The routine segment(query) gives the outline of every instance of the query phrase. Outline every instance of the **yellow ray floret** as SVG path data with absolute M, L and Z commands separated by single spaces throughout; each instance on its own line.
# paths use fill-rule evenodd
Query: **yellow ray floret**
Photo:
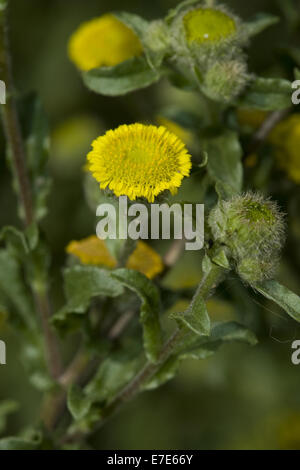
M 148 278 L 152 279 L 163 271 L 163 263 L 161 258 L 157 252 L 144 242 L 138 241 L 136 248 L 131 255 L 128 260 L 127 264 L 127 268 L 136 270 L 145 274 Z
M 104 266 L 111 269 L 115 268 L 117 264 L 116 260 L 110 253 L 104 241 L 100 239 L 95 235 L 93 235 L 82 240 L 70 242 L 66 249 L 67 253 L 74 255 L 80 260 L 82 264 L 97 265 Z M 151 279 L 160 273 L 163 269 L 163 264 L 161 258 L 158 253 L 145 243 L 141 241 L 138 241 L 137 246 L 129 258 L 126 266 L 127 268 L 136 270 L 144 274 Z
M 111 14 L 106 14 L 102 16 L 91 20 L 82 24 L 73 34 L 70 39 L 68 47 L 68 51 L 70 59 L 80 70 L 85 71 L 104 66 L 114 66 L 132 57 L 141 55 L 143 49 L 140 40 L 133 31 Z
M 130 125 L 123 125 L 114 130 L 108 131 L 105 135 L 98 138 L 92 143 L 93 150 L 87 156 L 90 166 L 90 170 L 102 189 L 109 187 L 117 196 L 126 195 L 132 200 L 142 196 L 152 203 L 155 197 L 164 190 L 170 190 L 173 194 L 181 184 L 184 176 L 188 176 L 191 168 L 191 158 L 184 144 L 174 133 L 170 132 L 163 126 L 158 127 L 151 125 L 134 124 Z
M 101 265 L 105 266 L 109 268 L 115 268 L 117 263 L 115 259 L 110 253 L 106 246 L 105 242 L 99 239 L 96 235 L 93 235 L 78 241 L 71 241 L 66 248 L 66 252 L 75 256 L 80 259 L 82 264 Z

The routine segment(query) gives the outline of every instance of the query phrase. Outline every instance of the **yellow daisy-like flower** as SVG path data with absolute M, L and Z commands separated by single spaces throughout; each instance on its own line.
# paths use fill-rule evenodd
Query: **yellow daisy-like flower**
M 176 193 L 177 189 L 181 184 L 184 176 L 188 176 L 191 168 L 191 158 L 183 142 L 175 135 L 162 126 L 158 127 L 151 125 L 134 124 L 130 125 L 122 125 L 115 130 L 111 130 L 93 142 L 93 149 L 87 156 L 90 166 L 90 170 L 102 189 L 109 187 L 117 196 L 126 195 L 133 201 L 138 197 L 144 197 L 150 202 L 154 202 L 154 197 L 165 190 L 170 190 L 172 194 Z
M 287 118 L 275 127 L 270 136 L 269 139 L 276 147 L 276 155 L 279 166 L 287 173 L 290 179 L 296 183 L 300 184 L 300 114 L 294 114 Z
M 98 18 L 95 18 L 82 24 L 73 34 L 70 39 L 68 47 L 68 51 L 70 59 L 80 70 L 85 71 L 104 66 L 114 66 L 132 57 L 141 55 L 143 50 L 141 42 L 135 33 L 123 23 L 111 14 L 106 14 Z
M 111 269 L 115 268 L 117 265 L 117 261 L 110 253 L 104 241 L 100 239 L 95 235 L 93 235 L 79 241 L 74 241 L 70 242 L 66 249 L 66 252 L 79 258 L 82 264 L 97 265 L 104 266 Z M 145 243 L 141 241 L 138 241 L 137 246 L 129 258 L 126 266 L 127 268 L 136 270 L 146 275 L 150 279 L 154 278 L 157 275 L 163 270 L 163 265 L 162 260 L 158 253 Z
M 190 11 L 184 16 L 183 20 L 186 36 L 188 43 L 192 43 L 195 42 L 199 44 L 208 43 L 217 43 L 222 40 L 231 37 L 237 30 L 235 22 L 229 15 L 219 10 L 208 8 L 199 8 Z

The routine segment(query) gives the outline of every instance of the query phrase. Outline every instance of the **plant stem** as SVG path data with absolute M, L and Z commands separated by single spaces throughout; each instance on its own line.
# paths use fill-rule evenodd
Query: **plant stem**
M 176 350 L 182 340 L 189 333 L 184 329 L 177 328 L 165 343 L 162 348 L 156 363 L 147 362 L 131 381 L 131 382 L 124 387 L 107 406 L 103 408 L 102 413 L 103 418 L 97 424 L 93 432 L 98 429 L 114 414 L 118 411 L 123 404 L 136 396 L 139 392 L 142 386 L 150 380 L 155 374 L 173 354 L 176 354 Z M 212 289 L 216 287 L 221 280 L 225 269 L 213 264 L 211 270 L 204 276 L 195 293 L 192 300 L 192 304 L 195 303 L 198 297 L 206 299 L 209 295 Z M 65 441 L 81 441 L 87 436 L 82 433 L 76 433 L 66 436 Z
M 50 374 L 53 379 L 57 379 L 60 374 L 62 369 L 60 352 L 58 343 L 57 338 L 50 325 L 50 319 L 52 314 L 51 309 L 50 301 L 45 287 L 42 291 L 37 291 L 39 290 L 33 288 L 33 292 L 36 306 L 38 312 L 41 318 L 42 328 L 44 335 L 46 348 L 45 349 L 45 353 L 47 364 L 48 369 Z
M 133 251 L 135 250 L 137 242 L 136 240 L 132 240 L 131 238 L 127 238 L 121 251 L 118 261 L 118 268 L 120 268 L 125 267 L 128 260 Z
M 19 187 L 19 195 L 24 213 L 25 225 L 28 226 L 33 222 L 33 209 L 31 193 L 29 181 L 27 175 L 25 161 L 25 154 L 16 104 L 14 96 L 14 90 L 12 74 L 11 61 L 9 51 L 8 29 L 6 17 L 7 15 L 7 5 L 5 2 L 3 9 L 0 13 L 0 65 L 1 77 L 5 83 L 6 87 L 6 104 L 2 106 L 2 114 L 4 127 L 7 140 L 11 153 L 14 169 Z
M 30 186 L 26 168 L 26 158 L 23 139 L 16 105 L 9 45 L 7 19 L 7 1 L 1 0 L 0 5 L 0 72 L 6 86 L 6 104 L 2 106 L 2 118 L 9 149 L 18 186 L 18 193 L 20 201 L 24 214 L 24 221 L 26 229 L 34 222 L 34 215 L 32 198 Z M 37 310 L 40 314 L 46 345 L 46 357 L 49 370 L 52 377 L 55 378 L 59 375 L 61 370 L 59 350 L 57 340 L 49 324 L 49 319 L 51 315 L 50 301 L 48 297 L 47 288 L 37 289 L 33 286 L 34 297 Z
M 278 111 L 274 111 L 268 115 L 254 135 L 247 149 L 245 154 L 244 159 L 248 156 L 255 152 L 259 149 L 266 139 L 275 126 L 286 117 L 289 115 L 292 110 L 292 107 L 286 108 Z

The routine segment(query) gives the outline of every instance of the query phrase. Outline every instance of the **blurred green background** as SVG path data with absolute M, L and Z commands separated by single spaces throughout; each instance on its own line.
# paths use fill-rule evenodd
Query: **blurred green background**
M 300 448 L 300 368 L 291 363 L 291 344 L 294 339 L 300 339 L 300 329 L 272 304 L 266 303 L 233 277 L 224 284 L 211 302 L 210 311 L 214 319 L 236 318 L 241 320 L 256 332 L 259 338 L 259 346 L 232 345 L 225 347 L 210 359 L 200 362 L 185 362 L 175 380 L 156 391 L 143 394 L 130 404 L 92 439 L 97 449 L 195 449 Z M 135 121 L 153 121 L 162 108 L 175 105 L 194 106 L 190 93 L 178 92 L 164 81 L 144 91 L 119 98 L 109 98 L 93 94 L 84 87 L 79 75 L 67 57 L 67 42 L 70 35 L 81 22 L 109 11 L 121 9 L 139 14 L 149 19 L 159 18 L 179 2 L 175 0 L 69 0 L 12 0 L 10 33 L 15 81 L 20 94 L 36 90 L 40 96 L 48 115 L 53 141 L 49 168 L 53 178 L 53 188 L 49 203 L 49 214 L 42 224 L 53 253 L 52 268 L 52 288 L 55 306 L 59 307 L 62 301 L 61 268 L 65 260 L 65 247 L 68 242 L 94 233 L 94 213 L 88 208 L 84 195 L 82 170 L 91 140 L 107 129 Z M 260 11 L 281 15 L 282 21 L 254 39 L 249 48 L 249 68 L 258 74 L 291 78 L 293 62 L 284 51 L 285 44 L 299 47 L 300 33 L 296 26 L 284 20 L 289 2 L 269 0 L 242 2 L 236 0 L 225 3 L 245 20 Z M 9 417 L 7 434 L 12 434 L 19 428 L 37 420 L 41 396 L 28 381 L 19 352 L 19 339 L 0 316 L 0 338 L 7 342 L 7 366 L 0 366 L 0 399 L 15 398 L 20 404 L 19 412 Z M 298 186 L 275 174 L 267 189 L 288 213 L 289 233 L 280 275 L 281 281 L 300 295 L 300 251 L 299 246 L 300 228 L 300 195 Z M 16 203 L 4 157 L 3 135 L 1 136 L 0 183 L 0 225 L 18 224 L 15 208 Z M 182 273 L 188 269 L 195 282 L 200 274 L 200 263 L 197 256 L 185 255 L 176 270 L 169 276 L 169 285 L 177 286 Z M 194 181 L 186 190 L 191 192 L 201 190 Z

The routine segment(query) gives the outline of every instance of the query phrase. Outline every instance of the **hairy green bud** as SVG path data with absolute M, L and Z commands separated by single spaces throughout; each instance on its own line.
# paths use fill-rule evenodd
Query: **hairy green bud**
M 249 192 L 243 195 L 238 195 L 227 201 L 220 201 L 216 207 L 211 211 L 209 218 L 209 223 L 214 241 L 218 244 L 225 246 L 236 270 L 243 279 L 251 284 L 274 277 L 278 264 L 280 252 L 284 239 L 284 216 L 279 210 L 276 203 L 256 193 Z
M 159 53 L 165 53 L 169 49 L 170 45 L 169 37 L 168 28 L 165 22 L 161 20 L 155 20 L 150 23 L 145 34 L 144 40 L 146 44 L 152 52 Z
M 247 66 L 243 59 L 229 60 L 226 62 L 216 62 L 208 70 L 204 77 L 203 90 L 207 96 L 214 100 L 224 102 L 228 102 L 240 94 L 247 83 L 249 77 L 247 74 Z
M 172 59 L 178 71 L 198 85 L 207 96 L 218 101 L 227 102 L 239 94 L 242 90 L 247 80 L 247 71 L 242 50 L 247 41 L 240 19 L 220 4 L 213 7 L 202 5 L 187 8 L 180 12 L 170 25 L 170 41 L 173 51 Z

